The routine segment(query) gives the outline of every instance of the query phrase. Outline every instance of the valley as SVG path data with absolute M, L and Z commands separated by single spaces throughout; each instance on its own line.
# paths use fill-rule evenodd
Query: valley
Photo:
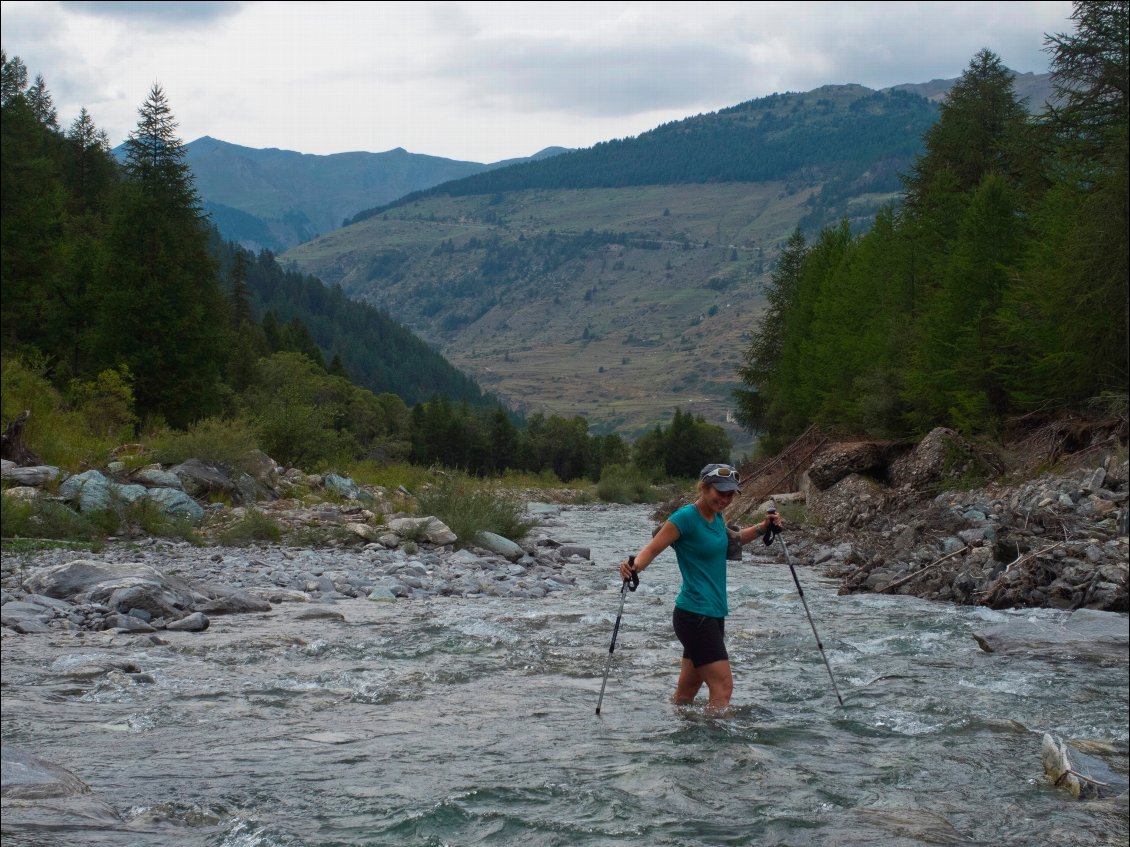
M 753 446 L 749 436 L 729 420 L 731 390 L 740 384 L 735 371 L 763 305 L 760 286 L 770 275 L 779 249 L 804 215 L 813 190 L 778 182 L 522 191 L 491 195 L 425 197 L 296 247 L 280 257 L 283 263 L 342 287 L 347 295 L 378 305 L 437 348 L 450 361 L 517 411 L 585 417 L 596 432 L 618 431 L 630 438 L 668 420 L 677 406 L 725 428 L 739 455 Z M 870 209 L 891 198 L 878 194 L 857 201 Z

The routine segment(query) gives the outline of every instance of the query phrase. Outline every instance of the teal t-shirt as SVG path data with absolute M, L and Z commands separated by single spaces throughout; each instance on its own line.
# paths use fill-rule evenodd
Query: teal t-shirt
M 674 512 L 668 519 L 679 529 L 680 536 L 673 544 L 682 578 L 682 588 L 675 602 L 676 606 L 686 611 L 711 617 L 724 618 L 728 613 L 726 586 L 726 555 L 728 543 L 724 520 L 721 514 L 716 514 L 712 523 L 707 523 L 693 503 Z

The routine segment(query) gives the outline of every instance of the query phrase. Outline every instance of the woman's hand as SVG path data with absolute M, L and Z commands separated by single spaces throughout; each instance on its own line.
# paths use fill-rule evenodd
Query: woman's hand
M 637 572 L 630 564 L 628 559 L 624 559 L 620 564 L 619 569 L 620 575 L 623 580 L 630 580 L 633 573 Z

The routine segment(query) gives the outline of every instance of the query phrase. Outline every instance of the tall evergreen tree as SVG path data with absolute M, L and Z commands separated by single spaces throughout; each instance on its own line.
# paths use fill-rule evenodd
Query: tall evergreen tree
M 795 299 L 807 250 L 805 239 L 799 228 L 792 233 L 780 255 L 770 281 L 763 288 L 766 299 L 766 307 L 749 339 L 738 374 L 749 389 L 738 389 L 733 392 L 736 406 L 735 416 L 739 423 L 752 432 L 761 429 L 774 375 L 780 363 L 786 321 Z
M 61 259 L 62 224 L 66 191 L 58 153 L 58 137 L 34 106 L 27 85 L 28 71 L 18 56 L 9 58 L 4 54 L 2 77 L 2 119 L 0 125 L 0 304 L 3 346 L 7 349 L 51 349 L 45 344 Z
M 139 110 L 139 123 L 126 142 L 125 180 L 109 227 L 109 258 L 99 284 L 97 351 L 107 366 L 125 363 L 136 377 L 135 392 L 140 416 L 159 415 L 178 427 L 217 410 L 218 384 L 226 356 L 226 311 L 219 283 L 217 266 L 209 253 L 209 233 L 165 93 L 156 83 Z
M 991 50 L 980 50 L 949 92 L 941 108 L 939 119 L 924 135 L 926 151 L 919 157 L 906 180 L 906 206 L 913 212 L 932 205 L 934 192 L 942 190 L 966 193 L 976 188 L 987 173 L 996 172 L 1009 177 L 1017 177 L 1021 169 L 1023 138 L 1028 116 L 1024 104 L 1016 97 L 1013 84 L 1014 75 Z
M 1126 0 L 1088 0 L 1075 2 L 1071 19 L 1077 24 L 1075 33 L 1048 35 L 1045 40 L 1045 50 L 1052 55 L 1052 80 L 1058 99 L 1049 106 L 1048 118 L 1052 126 L 1057 129 L 1065 146 L 1079 157 L 1096 161 L 1109 160 L 1108 144 L 1130 121 L 1130 34 L 1128 28 L 1130 5 Z
M 991 429 L 1007 410 L 999 357 L 1000 342 L 999 311 L 1026 243 L 1016 196 L 1002 176 L 989 174 L 974 194 L 952 245 L 943 281 L 922 318 L 921 341 L 908 374 L 907 396 L 916 410 L 918 428 L 925 429 L 940 422 L 968 431 Z
M 39 122 L 53 131 L 59 131 L 57 113 L 53 100 L 42 75 L 37 75 L 33 84 L 28 88 L 26 93 L 27 101 L 34 115 Z
M 1006 375 L 1011 398 L 1023 409 L 1078 403 L 1106 392 L 1126 393 L 1130 329 L 1130 257 L 1128 199 L 1130 195 L 1128 127 L 1130 123 L 1130 37 L 1128 31 L 1130 4 L 1123 0 L 1096 0 L 1074 3 L 1075 34 L 1048 36 L 1045 47 L 1052 55 L 1052 76 L 1060 98 L 1046 120 L 1056 143 L 1052 188 L 1033 214 L 1035 233 L 1027 260 L 1005 304 Z

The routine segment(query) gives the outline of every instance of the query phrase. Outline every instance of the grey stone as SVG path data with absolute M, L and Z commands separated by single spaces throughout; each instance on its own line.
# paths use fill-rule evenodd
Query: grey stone
M 20 486 L 28 486 L 38 488 L 47 485 L 60 477 L 62 473 L 58 467 L 47 465 L 29 466 L 19 467 L 10 462 L 6 462 L 0 474 L 0 478 Z
M 103 629 L 113 629 L 125 632 L 144 633 L 150 633 L 155 631 L 154 627 L 143 621 L 127 614 L 111 614 L 105 617 L 103 625 Z
M 199 524 L 203 519 L 205 513 L 203 508 L 195 500 L 182 490 L 166 487 L 148 489 L 145 496 L 150 501 L 156 504 L 165 513 L 175 518 L 185 518 L 193 524 Z
M 497 553 L 511 560 L 516 560 L 524 554 L 522 548 L 514 542 L 495 533 L 489 532 L 480 532 L 475 539 L 475 543 L 487 550 Z
M 139 482 L 151 486 L 183 490 L 183 486 L 179 477 L 170 471 L 164 470 L 159 465 L 142 468 L 133 474 L 133 478 Z
M 563 544 L 558 550 L 559 555 L 563 558 L 577 557 L 588 560 L 591 559 L 591 551 L 589 547 L 579 545 L 567 544 Z
M 195 612 L 187 616 L 167 624 L 165 628 L 169 630 L 180 631 L 202 631 L 207 629 L 210 624 L 209 618 L 204 614 L 200 612 Z

